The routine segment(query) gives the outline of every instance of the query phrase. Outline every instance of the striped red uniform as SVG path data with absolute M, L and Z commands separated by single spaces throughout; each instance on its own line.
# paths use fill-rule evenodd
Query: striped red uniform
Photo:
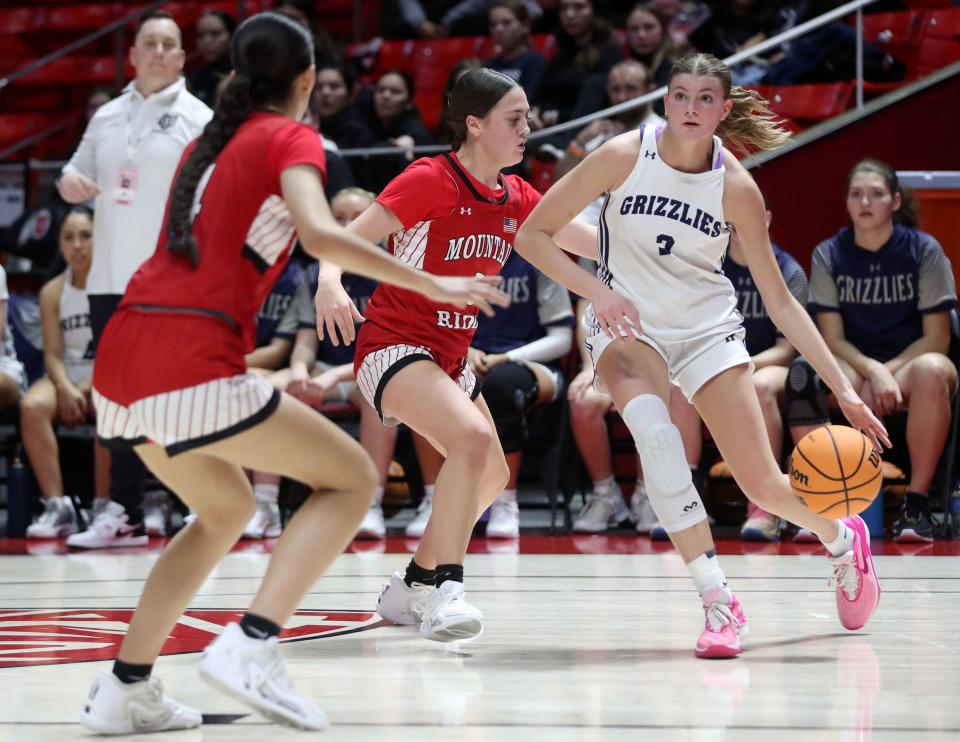
M 318 133 L 279 114 L 256 113 L 243 123 L 200 181 L 194 203 L 193 234 L 201 257 L 198 267 L 167 250 L 167 233 L 161 232 L 156 251 L 132 278 L 117 313 L 111 319 L 100 342 L 93 376 L 100 437 L 109 443 L 124 444 L 149 440 L 165 445 L 171 453 L 222 438 L 258 421 L 274 409 L 280 397 L 247 375 L 243 356 L 255 347 L 256 313 L 287 262 L 294 237 L 294 225 L 282 197 L 280 178 L 282 171 L 296 165 L 313 165 L 325 177 L 325 157 Z M 196 145 L 186 149 L 180 167 Z
M 540 193 L 516 175 L 501 176 L 499 187 L 494 190 L 476 180 L 460 163 L 454 153 L 417 160 L 389 184 L 376 200 L 391 211 L 403 226 L 389 238 L 390 249 L 397 259 L 411 266 L 439 275 L 454 276 L 497 275 L 509 256 L 517 230 L 540 199 Z M 464 385 L 461 375 L 467 350 L 477 326 L 477 307 L 460 308 L 433 302 L 419 294 L 382 283 L 370 298 L 358 336 L 355 368 L 363 394 L 379 409 L 379 396 L 386 381 L 398 368 L 426 356 L 437 362 L 454 380 Z M 408 350 L 378 354 L 377 361 L 364 363 L 367 356 L 394 346 L 406 346 Z M 410 348 L 423 348 L 423 353 L 413 353 Z

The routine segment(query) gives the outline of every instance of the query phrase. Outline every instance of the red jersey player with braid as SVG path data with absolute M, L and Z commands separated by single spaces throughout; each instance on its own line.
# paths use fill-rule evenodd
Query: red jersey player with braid
M 419 625 L 421 635 L 439 642 L 473 638 L 482 630 L 482 613 L 464 600 L 463 563 L 473 524 L 507 484 L 508 471 L 493 421 L 465 357 L 477 324 L 477 308 L 458 309 L 391 286 L 380 286 L 370 300 L 357 339 L 355 366 L 359 388 L 387 426 L 402 422 L 427 439 L 446 459 L 437 478 L 432 515 L 406 574 L 395 573 L 385 585 L 378 602 L 379 615 L 397 624 Z M 373 242 L 390 235 L 390 248 L 399 261 L 416 268 L 450 276 L 496 275 L 510 254 L 517 230 L 541 196 L 521 178 L 500 171 L 521 161 L 528 131 L 528 105 L 524 91 L 507 75 L 484 68 L 463 74 L 450 95 L 448 121 L 455 134 L 454 152 L 416 161 L 388 185 L 373 204 L 347 229 Z M 337 268 L 323 264 L 317 298 L 319 332 L 340 333 L 346 343 L 353 339 L 353 319 L 360 317 L 339 285 Z M 570 251 L 588 255 L 596 253 L 596 231 L 574 221 L 559 238 Z
M 300 124 L 315 83 L 313 39 L 300 25 L 278 14 L 263 13 L 240 25 L 232 42 L 235 71 L 204 134 L 186 150 L 169 199 L 165 224 L 156 251 L 134 276 L 101 341 L 93 379 L 99 438 L 115 446 L 133 447 L 151 470 L 189 504 L 198 517 L 171 541 L 152 569 L 112 672 L 100 673 L 80 717 L 86 727 L 104 734 L 155 732 L 200 726 L 201 714 L 168 698 L 150 670 L 179 617 L 218 561 L 235 543 L 251 517 L 255 499 L 242 467 L 289 476 L 314 488 L 277 543 L 260 590 L 239 623 L 231 623 L 205 651 L 199 670 L 206 682 L 249 705 L 271 719 L 306 730 L 327 726 L 325 714 L 293 688 L 279 654 L 277 634 L 312 584 L 349 542 L 368 507 L 378 480 L 371 462 L 360 446 L 336 426 L 297 401 L 272 389 L 264 378 L 247 373 L 243 355 L 253 349 L 256 311 L 289 257 L 295 229 L 307 253 L 341 261 L 350 271 L 402 286 L 463 308 L 474 301 L 490 312 L 489 302 L 507 299 L 485 280 L 439 277 L 413 269 L 335 224 L 324 196 L 325 157 L 317 133 Z

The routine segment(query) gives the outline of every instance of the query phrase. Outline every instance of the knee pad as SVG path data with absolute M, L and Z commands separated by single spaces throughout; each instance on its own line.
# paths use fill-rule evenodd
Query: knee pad
M 787 410 L 787 421 L 789 426 L 816 426 L 829 424 L 830 420 L 827 404 L 827 390 L 819 376 L 803 357 L 799 356 L 790 364 L 786 386 Z
M 642 462 L 645 486 L 652 506 L 667 533 L 684 530 L 705 520 L 707 515 L 699 494 L 693 484 L 691 472 L 685 454 L 679 430 L 672 423 L 666 406 L 660 398 L 654 395 L 641 395 L 630 400 L 624 408 L 622 416 L 634 439 Z
M 536 401 L 539 395 L 539 391 L 535 375 L 525 364 L 514 362 L 508 362 L 496 365 L 485 378 L 481 388 L 482 393 L 491 411 L 501 444 L 506 454 L 522 449 L 527 437 L 526 412 Z

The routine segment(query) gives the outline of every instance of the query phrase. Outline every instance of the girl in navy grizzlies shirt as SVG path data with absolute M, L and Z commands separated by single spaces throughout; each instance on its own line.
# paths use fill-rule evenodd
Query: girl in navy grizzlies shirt
M 731 235 L 730 245 L 722 263 L 722 271 L 733 286 L 745 333 L 744 343 L 755 368 L 752 376 L 772 452 L 779 463 L 783 446 L 783 420 L 781 409 L 790 363 L 796 354 L 795 349 L 778 329 L 768 314 L 758 287 L 748 267 L 746 254 L 735 230 Z M 741 539 L 747 541 L 776 541 L 779 537 L 781 519 L 748 500 L 747 518 L 741 528 Z M 808 285 L 806 274 L 796 260 L 771 242 L 773 253 L 787 288 L 801 306 L 807 303 Z M 768 224 L 772 214 L 766 210 Z
M 936 239 L 916 228 L 916 215 L 892 168 L 881 161 L 866 159 L 855 166 L 848 177 L 846 205 L 852 224 L 820 244 L 813 254 L 809 306 L 826 341 L 860 396 L 882 418 L 905 409 L 907 413 L 906 438 L 911 467 L 910 484 L 902 516 L 893 529 L 897 541 L 932 541 L 928 491 L 950 427 L 950 400 L 957 383 L 957 370 L 946 355 L 950 340 L 950 312 L 956 305 L 956 289 L 950 263 Z
M 280 368 L 286 363 L 291 350 L 296 329 L 296 319 L 292 309 L 294 298 L 305 274 L 302 267 L 298 262 L 289 261 L 260 308 L 257 315 L 256 348 L 245 356 L 248 368 L 273 370 Z

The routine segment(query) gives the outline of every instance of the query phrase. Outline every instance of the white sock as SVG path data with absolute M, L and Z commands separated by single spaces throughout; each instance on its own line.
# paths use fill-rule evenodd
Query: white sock
M 278 503 L 279 488 L 279 484 L 265 483 L 258 483 L 254 485 L 254 492 L 257 502 L 263 502 L 273 504 Z
M 425 498 L 428 498 L 432 499 L 434 494 L 435 488 L 435 484 L 426 484 L 424 486 Z
M 612 475 L 605 479 L 593 482 L 593 491 L 596 496 L 605 496 L 609 492 L 615 481 L 615 477 Z
M 709 555 L 705 553 L 686 564 L 694 580 L 698 593 L 702 596 L 705 591 L 712 588 L 727 588 L 727 583 L 724 573 L 720 567 L 718 559 L 715 553 Z
M 838 529 L 838 534 L 835 540 L 828 542 L 821 538 L 820 540 L 834 558 L 840 556 L 853 549 L 854 532 L 841 521 L 837 521 Z
M 504 489 L 499 497 L 500 500 L 504 502 L 516 502 L 517 493 L 517 489 Z
M 381 485 L 376 489 L 372 504 L 378 508 L 382 503 L 383 498 L 385 489 Z

